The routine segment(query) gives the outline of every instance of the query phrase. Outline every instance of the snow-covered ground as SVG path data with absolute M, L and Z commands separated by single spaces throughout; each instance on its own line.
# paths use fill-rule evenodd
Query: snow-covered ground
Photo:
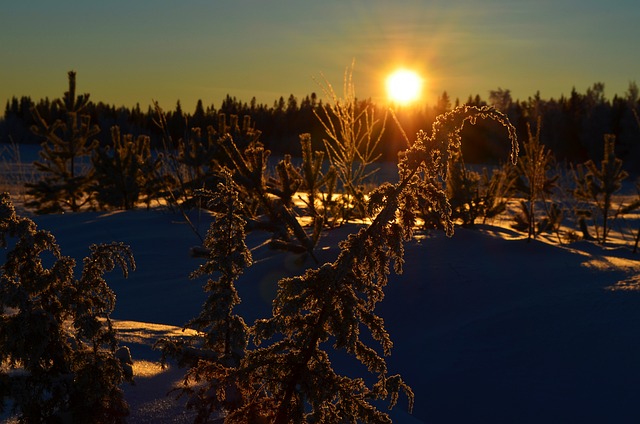
M 395 423 L 507 423 L 640 422 L 640 254 L 632 254 L 629 240 L 615 239 L 605 247 L 583 241 L 561 247 L 550 238 L 527 242 L 523 234 L 511 230 L 506 219 L 472 229 L 458 228 L 451 239 L 438 231 L 421 233 L 407 244 L 405 272 L 400 276 L 392 276 L 380 309 L 395 345 L 388 362 L 391 373 L 401 373 L 417 396 L 413 414 L 406 413 L 406 400 L 402 398 L 392 414 Z M 204 299 L 201 280 L 188 280 L 188 276 L 201 262 L 189 256 L 189 248 L 200 244 L 200 239 L 180 215 L 164 210 L 138 210 L 125 212 L 64 214 L 33 217 L 39 226 L 54 233 L 65 255 L 83 258 L 92 243 L 122 241 L 131 245 L 138 267 L 125 281 L 117 271 L 107 277 L 117 295 L 116 320 L 124 344 L 130 347 L 135 360 L 136 384 L 124 386 L 131 409 L 130 423 L 177 423 L 192 422 L 181 401 L 166 393 L 180 383 L 184 371 L 174 366 L 164 370 L 158 364 L 160 354 L 151 347 L 160 336 L 181 334 L 181 326 L 197 314 Z M 314 263 L 292 254 L 273 251 L 262 245 L 266 235 L 255 232 L 247 237 L 256 262 L 237 283 L 242 302 L 237 309 L 248 323 L 268 315 L 279 278 L 298 274 Z M 337 242 L 356 229 L 352 224 L 324 233 L 316 253 L 323 260 L 331 260 L 337 256 Z M 207 214 L 194 212 L 190 218 L 203 236 L 211 220 Z M 337 354 L 335 364 L 341 372 L 354 373 L 350 359 Z

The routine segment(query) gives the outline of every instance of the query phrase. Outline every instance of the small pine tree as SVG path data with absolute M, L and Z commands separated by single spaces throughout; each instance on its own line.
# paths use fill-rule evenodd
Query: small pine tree
M 91 158 L 95 173 L 95 180 L 92 186 L 92 190 L 98 203 L 102 207 L 113 207 L 123 209 L 133 209 L 139 200 L 145 200 L 149 203 L 149 186 L 154 185 L 161 163 L 161 158 L 152 158 L 150 150 L 150 137 L 141 135 L 134 139 L 133 135 L 129 134 L 122 136 L 118 126 L 111 127 L 112 147 L 108 146 L 94 150 Z
M 301 253 L 305 252 L 314 257 L 313 249 L 317 240 L 309 236 L 296 218 L 296 214 L 292 207 L 292 196 L 301 185 L 303 181 L 300 174 L 291 163 L 290 158 L 287 157 L 277 165 L 279 180 L 269 179 L 266 174 L 267 163 L 270 152 L 260 143 L 252 143 L 242 152 L 238 147 L 231 136 L 228 134 L 217 141 L 232 165 L 234 179 L 242 193 L 241 199 L 256 203 L 252 210 L 267 217 L 267 223 L 254 223 L 263 228 L 268 229 L 275 234 L 271 242 L 272 247 L 279 248 Z
M 509 199 L 513 191 L 513 185 L 512 181 L 509 177 L 506 167 L 510 164 L 505 164 L 489 173 L 488 169 L 483 169 L 480 180 L 482 213 L 483 223 L 488 219 L 494 218 L 506 210 Z
M 530 125 L 527 125 L 528 139 L 523 145 L 524 154 L 520 158 L 514 170 L 515 190 L 524 196 L 524 200 L 520 201 L 521 212 L 515 216 L 517 229 L 526 229 L 528 242 L 535 237 L 546 227 L 559 225 L 562 215 L 557 207 L 547 208 L 547 199 L 556 185 L 559 175 L 549 176 L 554 159 L 552 154 L 540 141 L 541 122 L 538 118 L 535 135 L 531 130 Z M 542 204 L 544 209 L 547 213 L 545 218 L 539 222 L 536 216 L 536 207 L 538 203 Z
M 294 196 L 298 196 L 306 206 L 305 216 L 311 216 L 313 233 L 309 236 L 293 216 L 284 215 L 286 224 L 295 236 L 297 243 L 289 241 L 276 239 L 272 240 L 272 246 L 286 250 L 310 253 L 315 246 L 324 227 L 331 222 L 335 223 L 344 209 L 339 207 L 333 199 L 337 180 L 337 174 L 333 166 L 329 166 L 325 174 L 322 170 L 324 152 L 312 151 L 310 134 L 306 133 L 300 135 L 302 162 L 299 168 L 292 164 L 290 156 L 286 155 L 276 166 L 277 179 L 270 179 L 267 184 L 267 192 L 277 197 L 288 210 L 295 212 Z M 305 192 L 306 196 L 302 197 L 301 193 Z
M 178 206 L 182 209 L 200 206 L 200 199 L 195 193 L 200 189 L 214 186 L 221 180 L 217 174 L 222 167 L 233 168 L 234 162 L 220 146 L 221 140 L 230 136 L 241 151 L 252 146 L 261 146 L 259 139 L 261 132 L 255 129 L 255 124 L 247 114 L 240 123 L 237 115 L 230 115 L 228 121 L 225 113 L 218 114 L 218 130 L 209 125 L 204 132 L 201 127 L 194 127 L 182 137 L 176 137 L 170 129 L 167 116 L 158 103 L 154 102 L 155 115 L 154 124 L 162 131 L 164 147 L 164 162 L 165 174 L 156 180 L 163 182 L 164 187 L 163 193 L 169 204 Z M 251 205 L 245 204 L 247 208 L 251 209 Z M 174 114 L 170 119 L 176 119 Z
M 452 152 L 446 183 L 446 193 L 452 209 L 452 218 L 455 222 L 459 220 L 462 226 L 467 227 L 473 226 L 476 220 L 482 213 L 482 206 L 480 196 L 480 188 L 481 176 L 478 172 L 471 171 L 466 168 L 461 149 Z
M 81 168 L 83 158 L 88 158 L 98 145 L 98 140 L 88 141 L 100 132 L 98 125 L 92 124 L 90 116 L 84 112 L 89 103 L 89 94 L 76 96 L 76 73 L 71 70 L 68 74 L 69 88 L 62 99 L 55 100 L 54 104 L 65 117 L 65 121 L 58 119 L 52 124 L 48 124 L 36 107 L 31 108 L 31 112 L 36 123 L 32 128 L 33 133 L 47 139 L 42 145 L 41 162 L 34 162 L 35 169 L 44 174 L 41 180 L 35 183 L 26 184 L 28 194 L 34 198 L 25 204 L 35 208 L 38 213 L 62 212 L 66 209 L 76 212 L 90 201 L 89 188 L 93 180 L 93 169 L 85 170 Z
M 629 210 L 634 210 L 638 208 L 640 208 L 640 178 L 636 183 L 636 188 L 638 195 L 638 197 L 629 208 Z M 636 236 L 634 244 L 633 253 L 637 253 L 639 244 L 640 244 L 640 225 L 637 230 Z
M 403 242 L 411 237 L 416 221 L 417 198 L 430 201 L 441 214 L 448 232 L 452 232 L 451 210 L 439 180 L 446 176 L 451 150 L 460 146 L 459 132 L 465 121 L 475 122 L 477 117 L 497 119 L 508 125 L 515 144 L 515 131 L 502 114 L 494 110 L 462 107 L 440 117 L 436 122 L 431 137 L 420 132 L 416 141 L 404 155 L 399 166 L 399 183 L 385 184 L 372 192 L 367 212 L 375 217 L 372 223 L 340 244 L 341 253 L 334 263 L 326 264 L 299 277 L 281 280 L 271 319 L 257 321 L 255 328 L 255 341 L 260 344 L 271 341 L 268 346 L 248 353 L 239 372 L 250 372 L 251 380 L 260 382 L 266 396 L 257 398 L 238 412 L 259 408 L 263 416 L 276 423 L 295 422 L 389 422 L 389 417 L 371 404 L 374 399 L 390 399 L 390 408 L 395 405 L 402 390 L 409 398 L 409 408 L 413 401 L 413 393 L 399 375 L 389 376 L 385 361 L 374 349 L 366 345 L 360 338 L 361 330 L 366 328 L 381 347 L 384 355 L 390 355 L 392 344 L 381 318 L 374 311 L 376 304 L 382 300 L 391 265 L 396 273 L 401 273 L 403 266 Z M 354 356 L 376 375 L 378 381 L 370 388 L 361 379 L 339 376 L 333 370 L 323 344 L 333 341 L 334 349 L 343 349 Z M 229 422 L 237 422 L 233 414 Z
M 240 116 L 233 114 L 229 115 L 228 120 L 226 114 L 220 113 L 218 117 L 219 119 L 217 134 L 218 139 L 228 134 L 231 136 L 238 147 L 243 150 L 259 142 L 261 131 L 255 128 L 255 122 L 252 121 L 250 116 L 248 115 L 243 116 L 241 123 L 239 117 Z M 230 165 L 227 163 L 223 163 L 223 165 Z
M 615 136 L 607 133 L 604 137 L 604 157 L 599 167 L 591 160 L 577 166 L 574 178 L 576 185 L 574 192 L 575 197 L 581 200 L 589 202 L 592 206 L 601 216 L 602 234 L 600 234 L 598 220 L 594 217 L 593 221 L 595 225 L 597 239 L 601 244 L 605 244 L 609 229 L 609 223 L 613 213 L 612 206 L 613 195 L 622 188 L 622 183 L 629 175 L 623 168 L 623 161 L 615 156 Z M 593 216 L 593 212 L 589 214 Z
M 189 206 L 197 200 L 195 194 L 197 190 L 215 186 L 215 182 L 214 174 L 216 167 L 216 159 L 220 156 L 219 149 L 212 136 L 215 132 L 212 127 L 208 127 L 208 134 L 203 134 L 201 128 L 192 128 L 187 140 L 179 139 L 177 156 L 171 157 L 179 166 L 176 175 L 179 182 L 180 192 L 177 194 L 183 198 L 186 206 Z
M 305 204 L 307 205 L 309 215 L 313 217 L 314 223 L 314 228 L 318 229 L 326 224 L 333 225 L 337 222 L 339 212 L 336 208 L 337 203 L 334 199 L 334 194 L 336 189 L 337 177 L 337 172 L 333 166 L 329 166 L 325 173 L 322 172 L 325 154 L 321 151 L 312 151 L 311 135 L 307 133 L 300 135 L 300 140 L 302 155 L 302 164 L 300 172 L 303 182 L 302 187 L 306 194 Z M 318 236 L 313 236 L 316 241 Z
M 198 331 L 197 335 L 187 342 L 168 339 L 160 340 L 156 346 L 161 349 L 165 358 L 169 356 L 177 359 L 181 364 L 190 366 L 184 381 L 185 385 L 181 390 L 189 396 L 188 407 L 197 410 L 197 422 L 206 422 L 211 414 L 217 410 L 232 411 L 243 403 L 234 382 L 222 382 L 216 379 L 214 375 L 229 368 L 237 367 L 244 355 L 247 346 L 249 329 L 242 318 L 232 313 L 233 309 L 240 301 L 234 284 L 245 268 L 252 264 L 251 254 L 244 241 L 245 237 L 244 228 L 246 223 L 240 214 L 242 209 L 236 188 L 230 174 L 225 174 L 224 182 L 219 183 L 215 192 L 206 191 L 202 192 L 211 198 L 209 205 L 214 217 L 204 242 L 204 247 L 208 250 L 207 261 L 191 274 L 191 278 L 207 275 L 220 274 L 219 280 L 209 279 L 204 288 L 208 295 L 199 315 L 188 323 L 187 327 Z
M 473 227 L 478 219 L 482 218 L 483 223 L 505 211 L 509 197 L 512 193 L 513 183 L 512 179 L 509 175 L 509 170 L 513 165 L 507 164 L 490 172 L 484 167 L 481 173 L 468 169 L 463 158 L 462 147 L 451 150 L 450 156 L 446 181 L 445 180 L 446 193 L 452 212 L 451 218 L 455 224 L 465 227 Z M 443 229 L 445 226 L 436 207 L 428 202 L 420 204 L 420 210 L 423 227 Z
M 115 296 L 102 276 L 119 265 L 127 277 L 128 269 L 136 267 L 129 247 L 118 243 L 91 246 L 91 255 L 85 259 L 80 279 L 74 277 L 75 260 L 63 256 L 52 234 L 38 229 L 32 220 L 17 215 L 7 192 L 0 198 L 0 246 L 7 248 L 10 240 L 15 240 L 15 245 L 8 252 L 0 276 L 0 363 L 4 366 L 0 373 L 0 408 L 7 398 L 13 400 L 13 409 L 18 415 L 21 422 L 73 422 L 122 423 L 129 410 L 119 387 L 124 380 L 123 365 L 116 356 L 118 342 L 109 317 L 115 306 Z M 44 267 L 50 256 L 54 259 L 50 268 Z
M 446 182 L 446 193 L 452 208 L 452 217 L 456 224 L 460 223 L 464 227 L 473 227 L 478 219 L 482 217 L 483 223 L 488 219 L 496 216 L 506 210 L 507 202 L 512 190 L 512 183 L 507 175 L 506 166 L 494 170 L 490 173 L 485 167 L 480 173 L 466 168 L 461 149 L 457 149 L 452 155 Z M 437 224 L 438 228 L 442 226 L 442 222 Z

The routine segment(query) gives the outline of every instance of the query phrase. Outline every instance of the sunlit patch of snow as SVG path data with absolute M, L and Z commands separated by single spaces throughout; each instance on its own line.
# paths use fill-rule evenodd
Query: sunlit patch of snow
M 640 292 L 640 275 L 636 275 L 624 280 L 620 281 L 611 286 L 607 287 L 608 290 L 613 291 L 636 291 Z
M 186 337 L 198 334 L 195 330 L 168 325 L 151 323 L 144 323 L 133 321 L 117 320 L 113 320 L 113 325 L 119 334 L 119 339 L 125 342 L 130 342 L 142 344 L 147 344 L 151 341 L 164 337 Z
M 156 362 L 144 360 L 134 360 L 133 369 L 134 375 L 134 379 L 139 377 L 144 378 L 152 377 L 167 371 L 170 370 L 168 366 L 163 367 L 160 362 Z
M 526 235 L 522 233 L 512 229 L 508 227 L 503 227 L 499 226 L 482 224 L 478 224 L 476 228 L 482 232 L 482 233 L 496 237 L 506 240 L 519 240 L 526 239 Z
M 639 270 L 640 262 L 636 260 L 632 260 L 613 256 L 604 256 L 600 256 L 594 257 L 585 262 L 584 266 L 595 269 L 603 271 L 612 270 L 630 270 L 628 271 Z

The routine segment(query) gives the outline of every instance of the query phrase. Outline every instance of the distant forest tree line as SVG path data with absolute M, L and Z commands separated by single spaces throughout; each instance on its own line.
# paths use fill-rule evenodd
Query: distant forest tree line
M 504 112 L 515 125 L 520 136 L 526 136 L 528 125 L 541 120 L 540 142 L 551 150 L 559 161 L 575 163 L 602 159 L 604 135 L 610 134 L 616 137 L 616 156 L 623 160 L 627 169 L 633 172 L 640 172 L 640 122 L 637 117 L 640 106 L 640 90 L 635 82 L 631 82 L 623 96 L 615 95 L 612 100 L 605 97 L 605 84 L 596 82 L 582 94 L 574 88 L 568 97 L 541 99 L 539 92 L 525 100 L 513 99 L 509 89 L 491 90 L 486 100 L 479 95 L 469 96 L 464 104 L 475 106 L 491 105 Z M 321 109 L 322 101 L 314 92 L 300 99 L 291 94 L 287 99 L 280 97 L 271 107 L 257 102 L 255 97 L 247 104 L 228 94 L 217 109 L 213 104 L 207 107 L 199 99 L 193 112 L 185 111 L 179 100 L 171 111 L 164 105 L 167 127 L 172 140 L 186 139 L 191 128 L 217 127 L 219 114 L 243 116 L 250 116 L 261 134 L 260 141 L 277 156 L 285 153 L 300 156 L 299 134 L 310 133 L 314 149 L 323 150 L 324 131 L 313 111 Z M 406 148 L 404 133 L 410 141 L 419 129 L 430 129 L 436 116 L 461 104 L 459 99 L 452 100 L 445 90 L 435 104 L 400 108 L 393 110 L 398 122 L 390 116 L 386 106 L 375 105 L 370 99 L 358 100 L 358 108 L 373 106 L 376 110 L 376 116 L 387 116 L 386 127 L 380 145 L 381 159 L 396 161 L 397 152 Z M 163 137 L 162 131 L 154 122 L 157 112 L 151 104 L 145 112 L 138 103 L 134 108 L 118 107 L 100 102 L 90 102 L 86 111 L 102 131 L 94 137 L 103 145 L 111 143 L 111 127 L 118 126 L 123 134 L 151 136 L 152 146 L 159 147 Z M 29 130 L 35 122 L 31 109 L 35 106 L 45 120 L 52 123 L 62 114 L 48 98 L 35 102 L 28 96 L 7 100 L 3 118 L 0 122 L 0 143 L 42 143 L 42 138 Z M 504 134 L 495 122 L 488 121 L 465 127 L 463 152 L 467 163 L 496 163 L 506 158 Z

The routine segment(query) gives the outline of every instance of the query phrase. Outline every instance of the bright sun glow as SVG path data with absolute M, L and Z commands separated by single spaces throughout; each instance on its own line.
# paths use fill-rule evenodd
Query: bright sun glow
M 407 104 L 418 99 L 421 95 L 423 80 L 416 72 L 404 69 L 400 69 L 395 71 L 387 77 L 386 84 L 388 96 L 393 101 L 399 104 Z

